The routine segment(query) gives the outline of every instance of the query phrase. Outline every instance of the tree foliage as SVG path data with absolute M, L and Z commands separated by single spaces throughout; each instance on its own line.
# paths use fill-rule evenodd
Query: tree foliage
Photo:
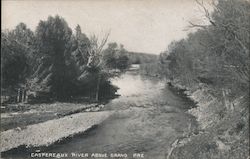
M 39 61 L 39 66 L 36 72 L 37 73 L 35 78 L 38 78 L 39 83 L 41 83 L 44 88 L 57 98 L 65 98 L 66 94 L 71 86 L 72 81 L 74 77 L 72 70 L 70 72 L 70 66 L 71 62 L 70 55 L 70 40 L 72 33 L 71 29 L 67 25 L 66 21 L 58 16 L 54 17 L 49 17 L 46 22 L 41 20 L 36 30 L 36 36 L 37 40 L 36 47 L 39 54 L 41 55 Z
M 125 50 L 123 45 L 118 46 L 118 44 L 116 43 L 109 43 L 108 46 L 108 48 L 103 51 L 103 57 L 102 57 L 106 67 L 115 69 L 124 70 L 129 67 L 129 63 L 128 52 L 129 51 Z
M 231 0 L 219 0 L 217 4 L 214 4 L 214 12 L 210 14 L 202 2 L 198 1 L 197 2 L 204 10 L 205 16 L 210 23 L 210 25 L 197 25 L 193 23 L 190 23 L 190 27 L 198 29 L 197 31 L 189 34 L 187 38 L 173 43 L 169 47 L 167 51 L 167 60 L 170 60 L 169 67 L 173 79 L 179 78 L 185 84 L 189 85 L 195 82 L 200 82 L 212 85 L 218 88 L 225 88 L 233 90 L 233 92 L 243 91 L 243 92 L 247 90 L 249 85 L 249 68 L 250 60 L 249 62 L 250 39 L 250 5 L 248 1 L 241 0 L 237 1 Z
M 19 23 L 14 30 L 8 31 L 3 31 L 1 35 L 1 57 L 2 79 L 2 84 L 3 88 L 16 86 L 21 82 L 19 81 L 24 82 L 25 81 L 25 77 L 29 75 L 31 71 L 30 67 L 32 63 L 33 53 L 32 45 L 34 41 L 34 36 L 33 32 L 29 29 L 27 27 L 24 23 Z
M 2 85 L 7 88 L 15 86 L 20 88 L 20 84 L 31 92 L 35 92 L 35 96 L 45 95 L 50 98 L 57 100 L 66 100 L 75 96 L 91 96 L 93 93 L 97 95 L 97 101 L 99 94 L 104 95 L 114 94 L 117 89 L 111 85 L 109 80 L 110 76 L 103 65 L 101 52 L 107 41 L 109 34 L 107 34 L 101 41 L 95 34 L 89 38 L 82 32 L 81 27 L 77 25 L 74 33 L 63 18 L 59 16 L 49 16 L 47 20 L 40 21 L 34 33 L 23 23 L 20 23 L 14 30 L 8 31 L 2 31 L 1 40 L 2 44 L 1 65 L 3 72 Z M 110 90 L 111 93 L 103 91 L 103 89 Z

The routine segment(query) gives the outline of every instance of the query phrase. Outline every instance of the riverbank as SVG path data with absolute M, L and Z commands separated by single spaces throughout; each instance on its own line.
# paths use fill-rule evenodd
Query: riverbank
M 100 112 L 87 112 L 70 115 L 57 119 L 55 119 L 40 123 L 32 125 L 28 125 L 25 129 L 20 129 L 16 128 L 1 132 L 1 140 L 5 142 L 1 142 L 1 152 L 3 152 L 21 146 L 31 147 L 48 146 L 52 144 L 57 141 L 62 140 L 67 137 L 71 135 L 72 136 L 76 134 L 84 132 L 90 128 L 94 125 L 98 125 L 110 116 L 114 112 L 110 111 L 104 111 Z
M 10 104 L 6 106 L 5 105 L 5 109 L 1 109 L 1 131 L 4 131 L 15 128 L 20 129 L 25 129 L 26 126 L 43 122 L 50 120 L 57 119 L 67 115 L 69 115 L 81 112 L 98 111 L 105 105 L 98 103 L 68 103 L 54 102 L 56 103 L 44 104 L 24 104 L 20 103 L 16 104 Z
M 248 95 L 235 97 L 234 99 L 230 99 L 226 96 L 215 96 L 213 88 L 206 85 L 193 86 L 192 88 L 185 87 L 178 82 L 172 82 L 171 84 L 178 89 L 185 90 L 184 93 L 192 100 L 197 103 L 197 107 L 189 110 L 189 113 L 196 117 L 199 124 L 199 132 L 187 134 L 184 138 L 176 140 L 176 142 L 172 145 L 172 149 L 171 153 L 168 157 L 168 159 L 238 159 L 247 158 L 249 154 L 249 127 L 248 123 L 249 119 Z
M 34 147 L 47 146 L 52 144 L 55 142 L 76 134 L 84 132 L 90 128 L 94 125 L 98 125 L 111 115 L 112 112 L 100 111 L 105 105 L 98 103 L 86 104 L 88 103 L 63 103 L 55 102 L 57 103 L 45 104 L 13 104 L 8 106 L 1 115 L 1 142 L 1 153 L 21 146 L 30 147 Z

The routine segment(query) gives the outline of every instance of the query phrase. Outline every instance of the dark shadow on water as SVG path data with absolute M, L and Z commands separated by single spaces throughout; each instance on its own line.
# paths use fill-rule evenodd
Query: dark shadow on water
M 197 103 L 196 103 L 189 98 L 185 93 L 186 90 L 184 89 L 179 89 L 171 85 L 167 84 L 166 87 L 168 87 L 168 88 L 171 92 L 177 96 L 181 97 L 187 104 L 189 106 L 188 109 L 194 108 L 197 107 Z

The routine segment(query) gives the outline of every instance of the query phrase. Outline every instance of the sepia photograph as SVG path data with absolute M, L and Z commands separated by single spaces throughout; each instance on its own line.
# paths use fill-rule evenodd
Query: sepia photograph
M 249 150 L 249 121 L 250 89 L 249 84 L 250 62 L 250 0 L 1 0 L 1 78 L 0 145 L 1 159 L 141 159 L 250 159 Z

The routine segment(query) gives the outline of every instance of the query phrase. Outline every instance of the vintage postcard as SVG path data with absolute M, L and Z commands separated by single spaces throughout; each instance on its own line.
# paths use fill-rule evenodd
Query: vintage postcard
M 250 44 L 250 0 L 245 0 L 2 0 L 1 33 L 1 102 L 0 147 L 2 159 L 21 159 L 34 158 L 45 159 L 54 158 L 77 159 L 81 158 L 96 159 L 249 159 L 249 84 L 250 60 L 249 56 Z

